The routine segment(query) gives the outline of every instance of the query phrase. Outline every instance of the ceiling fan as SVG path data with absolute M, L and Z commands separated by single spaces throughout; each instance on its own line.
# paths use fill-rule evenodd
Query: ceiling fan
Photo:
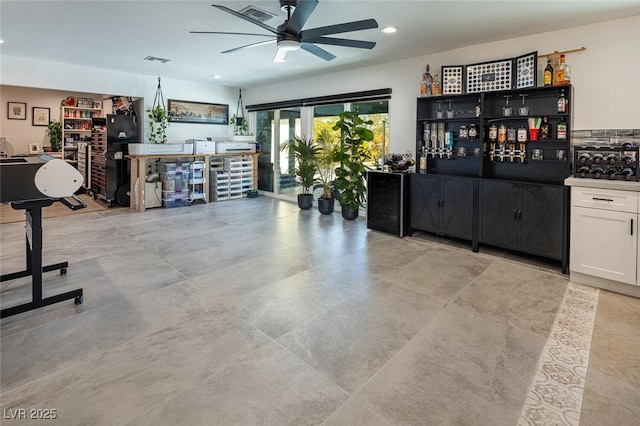
M 272 27 L 224 6 L 214 4 L 212 6 L 258 26 L 274 34 L 270 35 L 251 33 L 241 33 L 206 31 L 193 31 L 189 33 L 200 34 L 218 34 L 247 35 L 267 37 L 272 39 L 238 47 L 221 52 L 228 53 L 272 43 L 276 43 L 278 49 L 273 62 L 284 62 L 287 53 L 301 48 L 327 61 L 334 60 L 336 56 L 316 45 L 321 44 L 367 49 L 371 49 L 377 44 L 373 42 L 331 37 L 325 37 L 329 35 L 363 30 L 379 27 L 375 19 L 370 19 L 301 30 L 318 4 L 318 0 L 279 0 L 282 10 L 288 14 L 285 22 L 276 28 Z

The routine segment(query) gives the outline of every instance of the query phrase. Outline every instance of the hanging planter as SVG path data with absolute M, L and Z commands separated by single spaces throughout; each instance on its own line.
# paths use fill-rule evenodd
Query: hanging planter
M 248 121 L 244 117 L 241 89 L 239 89 L 239 95 L 236 113 L 230 118 L 230 123 L 233 127 L 233 132 L 234 136 L 239 136 L 248 135 Z
M 150 133 L 149 134 L 149 142 L 156 144 L 163 144 L 167 143 L 166 129 L 169 125 L 169 115 L 167 110 L 164 106 L 164 100 L 161 87 L 161 80 L 158 76 L 158 85 L 152 109 L 146 109 L 147 115 L 149 122 Z

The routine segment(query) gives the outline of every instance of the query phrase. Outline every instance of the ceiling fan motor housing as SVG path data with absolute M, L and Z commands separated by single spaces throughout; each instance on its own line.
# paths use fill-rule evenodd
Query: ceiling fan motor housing
M 281 11 L 286 12 L 293 13 L 297 5 L 298 1 L 299 0 L 280 0 Z

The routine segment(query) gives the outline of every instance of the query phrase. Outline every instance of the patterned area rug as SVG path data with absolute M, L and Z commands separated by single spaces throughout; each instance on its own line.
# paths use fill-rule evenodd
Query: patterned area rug
M 599 290 L 569 282 L 562 303 L 559 309 L 539 361 L 536 373 L 528 392 L 526 401 L 517 426 L 548 425 L 579 425 L 583 395 L 586 381 L 591 343 L 599 294 Z
M 48 218 L 87 213 L 99 211 L 107 209 L 105 201 L 97 201 L 87 194 L 83 194 L 79 196 L 87 205 L 86 208 L 74 211 L 68 208 L 61 203 L 57 202 L 43 209 L 43 218 Z M 5 204 L 0 204 L 0 224 L 10 223 L 24 221 L 25 219 L 25 214 L 24 210 L 14 210 L 9 203 Z

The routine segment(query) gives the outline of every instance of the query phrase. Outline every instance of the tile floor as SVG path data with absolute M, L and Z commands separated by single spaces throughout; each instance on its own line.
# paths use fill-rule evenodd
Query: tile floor
M 14 419 L 23 407 L 28 418 L 32 409 L 55 409 L 56 419 L 46 424 L 81 425 L 187 425 L 508 425 L 525 424 L 640 425 L 640 300 L 602 291 L 591 309 L 596 309 L 581 410 L 576 417 L 521 417 L 545 347 L 570 284 L 558 266 L 484 247 L 474 254 L 466 244 L 421 233 L 401 239 L 367 229 L 364 218 L 347 222 L 338 213 L 322 217 L 316 210 L 301 212 L 294 203 L 264 197 L 174 209 L 156 209 L 141 213 L 118 209 L 44 220 L 45 264 L 70 260 L 69 274 L 45 273 L 46 295 L 83 286 L 86 301 L 77 307 L 71 300 L 1 320 L 0 377 L 2 424 L 33 424 L 31 419 Z M 24 268 L 24 223 L 0 226 L 0 267 L 3 274 Z M 30 300 L 29 278 L 1 283 L 2 308 Z M 590 306 L 578 304 L 567 307 L 568 316 L 583 314 Z M 563 394 L 553 395 L 562 412 Z

